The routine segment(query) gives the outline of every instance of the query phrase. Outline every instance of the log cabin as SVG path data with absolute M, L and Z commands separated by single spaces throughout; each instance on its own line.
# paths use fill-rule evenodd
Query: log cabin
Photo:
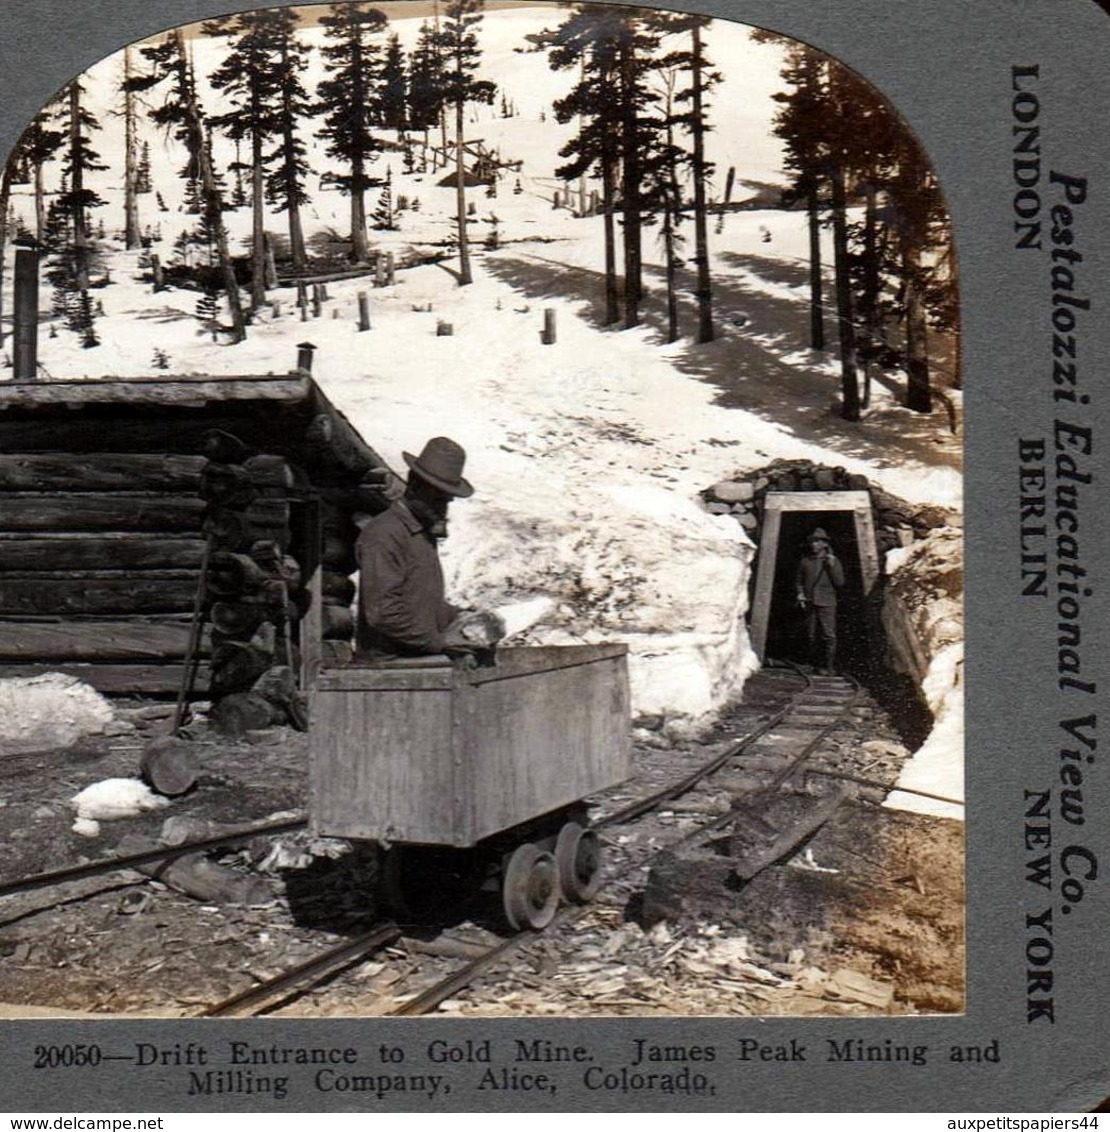
M 401 482 L 325 396 L 306 368 L 283 375 L 221 377 L 191 376 L 0 383 L 0 676 L 24 676 L 50 671 L 72 673 L 108 695 L 177 695 L 186 685 L 194 699 L 242 694 L 275 666 L 289 666 L 300 689 L 308 688 L 324 657 L 340 660 L 351 647 L 355 516 L 383 509 Z

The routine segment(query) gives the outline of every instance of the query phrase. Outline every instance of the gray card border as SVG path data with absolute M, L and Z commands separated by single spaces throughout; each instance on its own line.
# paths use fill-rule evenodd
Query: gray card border
M 1094 0 L 674 0 L 671 5 L 769 28 L 812 43 L 858 70 L 893 101 L 923 141 L 939 173 L 953 215 L 961 276 L 966 419 L 968 1005 L 963 1017 L 895 1019 L 606 1019 L 0 1022 L 0 1109 L 11 1111 L 382 1111 L 749 1110 L 1074 1111 L 1090 1108 L 1110 1092 L 1110 1033 L 1105 1024 L 1109 917 L 1105 874 L 1085 884 L 1085 899 L 1066 915 L 1059 885 L 1049 900 L 1024 879 L 1024 790 L 1051 789 L 1057 805 L 1060 720 L 1094 711 L 1110 680 L 1110 620 L 1107 616 L 1110 523 L 1097 530 L 1108 390 L 1098 385 L 1110 358 L 1110 321 L 1104 317 L 1110 253 L 1110 19 Z M 181 1069 L 32 1070 L 36 1043 L 223 1042 L 233 1037 L 267 1045 L 353 1045 L 369 1053 L 383 1041 L 406 1046 L 409 1071 L 427 1070 L 426 1046 L 433 1038 L 491 1040 L 497 1050 L 519 1037 L 583 1042 L 606 1064 L 626 1061 L 632 1039 L 716 1046 L 712 1094 L 670 1095 L 589 1091 L 568 1074 L 558 1095 L 474 1093 L 461 1073 L 451 1094 L 431 1100 L 298 1092 L 282 1103 L 263 1097 L 188 1098 Z M 1056 600 L 1020 597 L 1018 440 L 1051 437 L 1057 416 L 1093 430 L 1093 485 L 1083 488 L 1079 538 L 1093 593 L 1082 612 L 1084 678 L 1098 682 L 1099 696 L 1067 695 L 1056 688 Z M 238 0 L 4 0 L 0 30 L 0 151 L 6 153 L 35 111 L 70 78 L 123 44 L 169 27 L 253 6 Z M 1048 180 L 1051 171 L 1089 179 L 1087 202 L 1076 210 L 1080 289 L 1093 304 L 1080 320 L 1080 378 L 1089 406 L 1053 404 L 1049 243 L 1041 250 L 1014 248 L 1012 68 L 1038 66 L 1044 209 L 1063 198 Z M 740 1036 L 820 1047 L 828 1035 L 927 1044 L 938 1053 L 927 1066 L 740 1063 L 733 1054 Z M 1099 761 L 1084 768 L 1085 825 L 1054 824 L 1057 878 L 1068 844 L 1084 845 L 1110 871 L 1107 772 Z M 1027 1022 L 1027 915 L 1052 903 L 1055 1023 Z M 951 1044 L 984 1044 L 998 1037 L 1002 1054 L 999 1065 L 958 1066 L 941 1059 Z

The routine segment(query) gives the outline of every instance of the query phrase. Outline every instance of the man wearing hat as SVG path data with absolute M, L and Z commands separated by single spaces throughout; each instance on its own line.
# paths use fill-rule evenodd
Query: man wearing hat
M 810 657 L 816 662 L 819 655 L 817 647 L 819 632 L 824 644 L 824 667 L 817 670 L 831 675 L 835 664 L 837 639 L 836 623 L 837 609 L 837 592 L 844 584 L 843 568 L 832 550 L 828 535 L 821 527 L 813 529 L 807 540 L 807 550 L 799 564 L 796 575 L 797 600 L 805 615 L 806 632 Z
M 444 581 L 437 550 L 437 540 L 447 536 L 447 508 L 452 499 L 472 496 L 473 487 L 462 475 L 466 452 L 455 442 L 442 436 L 429 440 L 418 458 L 405 451 L 403 457 L 410 470 L 404 496 L 365 525 L 355 546 L 360 568 L 359 614 L 357 636 L 358 654 L 365 659 L 377 660 L 442 653 L 446 646 L 444 632 L 461 611 L 445 601 Z

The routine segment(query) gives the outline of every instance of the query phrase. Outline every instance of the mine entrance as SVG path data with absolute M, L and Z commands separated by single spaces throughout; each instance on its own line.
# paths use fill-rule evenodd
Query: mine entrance
M 809 535 L 818 527 L 823 529 L 844 569 L 845 583 L 837 599 L 838 667 L 858 670 L 867 667 L 871 638 L 869 597 L 878 578 L 878 560 L 868 492 L 833 492 L 770 492 L 766 495 L 751 623 L 751 642 L 762 660 L 771 657 L 811 664 L 806 636 L 805 619 L 797 603 L 796 575 Z

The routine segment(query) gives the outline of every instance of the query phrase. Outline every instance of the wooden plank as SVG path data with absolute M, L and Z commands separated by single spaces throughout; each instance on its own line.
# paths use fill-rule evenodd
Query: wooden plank
M 172 621 L 162 618 L 149 621 L 138 618 L 100 618 L 87 620 L 72 620 L 52 622 L 0 621 L 0 661 L 21 661 L 34 663 L 44 661 L 112 662 L 119 661 L 180 660 L 186 656 L 189 633 L 188 620 Z
M 456 682 L 455 670 L 449 661 L 445 658 L 426 658 L 437 663 L 392 668 L 361 666 L 356 662 L 344 667 L 320 672 L 317 684 L 319 690 L 341 694 L 353 694 L 408 690 L 413 692 L 447 690 L 453 688 Z
M 205 544 L 203 539 L 146 537 L 135 534 L 103 534 L 95 536 L 42 536 L 33 538 L 0 534 L 0 573 L 42 570 L 88 570 L 199 569 Z
M 310 500 L 296 512 L 303 548 L 301 565 L 309 601 L 308 607 L 298 626 L 298 637 L 301 659 L 300 688 L 311 692 L 317 684 L 323 662 L 322 634 L 323 630 L 322 610 L 323 586 L 321 507 L 319 500 Z M 312 706 L 310 701 L 310 719 Z
M 451 691 L 382 691 L 367 693 L 339 693 L 317 690 L 311 738 L 310 786 L 313 829 L 322 835 L 432 844 L 454 844 L 453 811 L 456 788 L 450 754 Z
M 195 601 L 199 580 L 197 576 L 187 574 L 162 577 L 126 573 L 112 578 L 94 577 L 64 578 L 39 576 L 30 578 L 0 575 L 0 614 L 87 614 L 188 612 Z
M 402 669 L 349 669 L 323 674 L 318 684 L 311 740 L 312 810 L 317 831 L 331 835 L 462 846 L 573 802 L 625 779 L 629 769 L 629 694 L 624 646 L 578 650 L 521 650 L 542 653 L 543 668 L 481 683 L 470 682 L 471 674 L 446 666 Z M 372 685 L 381 679 L 389 682 L 389 689 Z M 586 662 L 584 651 L 596 654 Z
M 466 721 L 467 737 L 461 761 L 470 769 L 469 800 L 472 815 L 471 838 L 480 839 L 624 781 L 629 769 L 629 693 L 625 657 L 619 656 L 523 674 L 514 678 L 474 685 Z
M 284 376 L 241 376 L 214 378 L 205 375 L 152 377 L 123 380 L 82 380 L 19 384 L 7 382 L 0 387 L 0 410 L 37 408 L 56 405 L 81 406 L 107 403 L 113 405 L 202 406 L 210 402 L 251 401 L 300 402 L 310 395 L 312 383 L 304 374 L 292 373 Z
M 479 668 L 468 673 L 468 679 L 476 685 L 493 681 L 590 664 L 600 661 L 626 657 L 628 650 L 627 645 L 622 643 L 607 644 L 575 646 L 522 647 L 499 650 L 496 654 L 496 664 L 490 668 Z
M 33 531 L 199 531 L 205 506 L 202 500 L 185 496 L 114 493 L 26 493 L 5 494 L 0 512 L 0 527 L 10 532 Z
M 196 493 L 205 461 L 204 457 L 123 453 L 89 453 L 77 454 L 51 453 L 47 454 L 0 454 L 0 490 L 21 491 L 45 491 L 63 489 L 67 491 L 134 491 L 138 486 L 147 491 L 170 491 Z
M 185 676 L 185 666 L 178 664 L 90 664 L 63 662 L 54 664 L 38 663 L 14 664 L 0 662 L 0 678 L 23 678 L 55 673 L 71 674 L 104 694 L 123 695 L 129 694 L 174 695 L 179 691 Z M 194 693 L 197 698 L 207 697 L 208 671 L 203 665 L 198 672 Z
M 756 585 L 753 599 L 749 630 L 752 648 L 760 659 L 764 659 L 774 584 L 775 571 L 781 527 L 781 509 L 768 508 L 764 516 L 757 555 L 756 571 Z

